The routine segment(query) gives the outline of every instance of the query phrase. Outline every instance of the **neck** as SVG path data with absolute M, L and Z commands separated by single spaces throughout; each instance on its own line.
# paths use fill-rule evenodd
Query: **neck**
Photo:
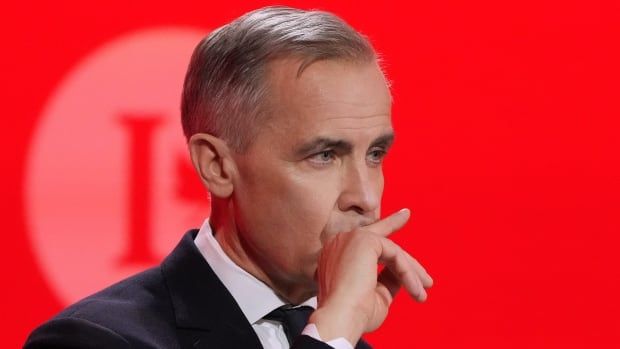
M 244 247 L 248 245 L 243 242 L 243 235 L 238 228 L 234 218 L 232 200 L 228 200 L 212 198 L 212 211 L 209 220 L 212 229 L 215 233 L 215 237 L 225 254 L 238 266 L 265 284 L 273 290 L 288 303 L 296 305 L 301 303 L 315 295 L 315 290 L 284 280 L 278 279 L 275 275 L 271 276 L 261 264 L 257 258 L 253 257 L 253 254 Z

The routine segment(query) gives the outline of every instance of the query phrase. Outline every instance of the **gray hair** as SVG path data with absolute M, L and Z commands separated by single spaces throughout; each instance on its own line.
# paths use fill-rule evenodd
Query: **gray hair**
M 258 122 L 265 112 L 264 103 L 267 87 L 265 76 L 269 63 L 275 59 L 293 57 L 300 59 L 298 77 L 307 66 L 316 61 L 328 59 L 342 59 L 358 62 L 369 62 L 378 58 L 370 42 L 341 19 L 330 13 L 316 10 L 308 11 L 279 6 L 267 7 L 250 12 L 215 30 L 198 44 L 193 53 L 185 79 L 181 105 L 182 126 L 187 141 L 194 133 L 209 133 L 226 141 L 233 151 L 243 152 L 256 135 Z

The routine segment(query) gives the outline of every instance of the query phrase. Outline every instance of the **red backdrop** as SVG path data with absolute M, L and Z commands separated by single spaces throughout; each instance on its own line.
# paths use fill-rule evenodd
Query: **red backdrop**
M 425 304 L 417 304 L 400 293 L 384 326 L 366 338 L 378 348 L 573 348 L 617 346 L 620 339 L 618 253 L 620 226 L 619 112 L 620 6 L 617 2 L 580 1 L 422 1 L 411 4 L 388 1 L 363 3 L 352 1 L 288 1 L 289 5 L 333 11 L 368 35 L 382 54 L 395 91 L 394 120 L 398 142 L 386 163 L 385 213 L 409 206 L 414 214 L 407 227 L 393 237 L 423 263 L 436 281 Z M 117 121 L 118 133 L 97 132 L 102 100 L 134 97 L 120 76 L 136 77 L 149 58 L 121 49 L 137 33 L 184 32 L 205 33 L 247 11 L 268 4 L 263 1 L 183 2 L 168 3 L 109 1 L 102 7 L 89 2 L 6 5 L 3 17 L 2 90 L 3 99 L 1 212 L 3 217 L 2 296 L 3 347 L 20 347 L 29 331 L 93 285 L 90 281 L 113 279 L 126 272 L 108 259 L 96 261 L 70 252 L 100 248 L 110 255 L 126 253 L 132 219 L 157 226 L 165 225 L 172 237 L 154 243 L 161 251 L 186 230 L 202 223 L 196 218 L 207 214 L 206 199 L 179 154 L 165 150 L 133 148 L 128 139 L 140 139 L 127 125 Z M 153 151 L 147 173 L 158 174 L 159 163 L 167 159 L 167 177 L 152 179 L 153 186 L 175 177 L 174 193 L 192 213 L 184 218 L 191 226 L 164 219 L 167 207 L 159 207 L 160 215 L 136 206 L 170 194 L 149 194 L 150 187 L 134 188 L 148 180 L 130 167 L 132 157 L 118 159 L 118 154 L 140 154 Z M 115 57 L 117 66 L 101 63 L 97 81 L 81 75 L 89 89 L 82 97 L 76 80 L 81 68 L 98 66 L 92 60 L 116 49 L 128 54 Z M 162 39 L 156 61 L 143 72 L 164 71 L 187 52 L 173 51 L 175 40 Z M 122 113 L 150 113 L 148 97 Z M 143 82 L 146 95 L 163 95 L 156 80 Z M 162 255 L 136 252 L 145 264 L 156 262 Z M 133 184 L 132 194 L 106 198 L 102 193 L 124 192 Z M 178 118 L 178 110 L 164 111 L 167 117 Z M 109 76 L 111 86 L 96 88 Z M 168 129 L 181 133 L 179 123 Z M 66 251 L 68 241 L 80 241 Z M 179 84 L 168 87 L 179 93 Z M 113 200 L 125 203 L 117 209 Z M 173 52 L 167 60 L 168 44 Z

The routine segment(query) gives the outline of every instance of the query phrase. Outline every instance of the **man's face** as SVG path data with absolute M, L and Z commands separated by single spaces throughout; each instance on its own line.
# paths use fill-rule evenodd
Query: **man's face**
M 298 77 L 299 61 L 282 59 L 272 63 L 269 73 L 269 118 L 246 153 L 234 156 L 239 170 L 234 182 L 233 202 L 239 237 L 248 255 L 281 291 L 290 292 L 298 288 L 308 292 L 315 292 L 314 275 L 322 246 L 332 236 L 378 220 L 380 215 L 380 204 L 383 188 L 382 159 L 391 143 L 393 135 L 390 118 L 391 96 L 384 77 L 376 63 L 354 63 L 337 60 L 326 60 L 313 63 Z

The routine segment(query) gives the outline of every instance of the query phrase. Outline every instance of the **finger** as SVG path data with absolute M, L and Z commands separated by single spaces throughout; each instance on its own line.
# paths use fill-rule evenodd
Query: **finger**
M 378 279 L 378 283 L 386 288 L 390 292 L 392 299 L 400 289 L 402 285 L 399 279 L 394 274 L 391 269 L 386 267 L 379 275 Z M 417 278 L 414 292 L 408 291 L 411 296 L 417 300 L 422 302 L 427 299 L 427 294 L 425 290 L 421 286 L 421 281 Z
M 405 208 L 385 218 L 365 227 L 371 231 L 381 236 L 386 237 L 395 231 L 403 227 L 410 218 L 410 210 Z
M 394 297 L 399 288 L 399 284 L 403 286 L 410 295 L 420 302 L 424 301 L 428 297 L 424 289 L 423 284 L 418 275 L 418 271 L 405 252 L 397 244 L 383 237 L 380 241 L 382 246 L 382 250 L 379 259 L 386 267 L 392 275 L 388 274 L 384 271 L 381 273 L 379 281 L 385 284 Z
M 428 288 L 432 287 L 433 283 L 433 280 L 424 267 L 413 257 L 408 253 L 405 250 L 404 252 L 412 265 L 416 270 L 422 284 L 424 288 Z
M 415 269 L 420 279 L 421 283 L 424 288 L 428 288 L 432 287 L 433 283 L 433 279 L 422 265 L 413 257 L 406 251 L 401 248 L 401 247 L 397 245 L 400 251 L 404 254 Z M 395 244 L 391 239 L 390 242 Z
M 378 277 L 378 282 L 385 286 L 388 290 L 390 294 L 394 297 L 396 293 L 400 290 L 401 286 L 401 282 L 400 281 L 389 268 L 384 268 L 381 272 Z

